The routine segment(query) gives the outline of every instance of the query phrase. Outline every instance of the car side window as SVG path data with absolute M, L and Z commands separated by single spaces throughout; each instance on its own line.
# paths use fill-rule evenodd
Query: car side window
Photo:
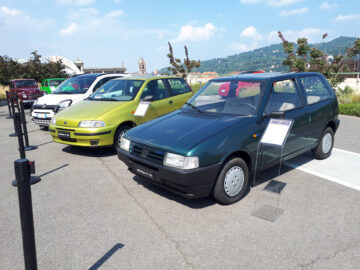
M 170 86 L 171 90 L 171 96 L 181 95 L 182 94 L 189 92 L 191 92 L 191 89 L 185 81 L 186 80 L 181 79 L 177 79 L 173 78 L 174 79 L 167 79 L 168 82 Z
M 279 111 L 282 112 L 298 108 L 302 106 L 301 99 L 295 84 L 294 80 L 290 79 L 286 80 L 278 81 L 273 83 L 270 95 L 265 111 L 266 114 L 270 114 L 271 112 L 275 112 Z
M 104 78 L 98 81 L 94 88 L 93 87 L 93 92 L 94 92 L 107 82 L 112 79 L 114 79 L 117 77 L 107 77 L 105 78 Z
M 149 82 L 148 82 L 143 91 L 141 97 L 141 99 L 145 98 L 147 96 L 151 96 L 153 97 L 153 101 L 155 101 L 167 98 L 169 97 L 169 93 L 166 87 L 165 86 L 164 81 L 160 79 L 161 80 L 153 80 Z
M 301 77 L 300 80 L 302 84 L 305 91 L 307 102 L 310 105 L 329 98 L 331 97 L 331 94 L 328 88 L 318 76 L 311 76 L 307 77 Z

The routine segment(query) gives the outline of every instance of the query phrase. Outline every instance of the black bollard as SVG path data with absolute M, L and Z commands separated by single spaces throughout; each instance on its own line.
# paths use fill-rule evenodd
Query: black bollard
M 24 110 L 24 106 L 23 101 L 20 101 L 20 106 L 21 120 L 23 129 L 23 133 L 25 141 L 25 148 L 24 146 L 25 151 L 30 151 L 38 148 L 36 147 L 38 146 L 33 146 L 29 145 L 28 133 L 27 130 L 26 119 Z
M 10 104 L 11 103 L 10 100 L 10 95 L 8 91 L 6 91 L 6 96 L 8 108 L 9 114 L 6 118 L 7 119 L 12 119 L 13 117 Z
M 30 185 L 30 167 L 29 160 L 25 159 L 19 159 L 14 162 L 14 166 L 16 179 L 18 183 L 18 191 L 19 205 L 21 224 L 23 244 L 25 270 L 36 270 L 37 268 L 36 248 L 35 243 L 35 237 L 33 216 L 32 205 L 31 190 Z
M 16 137 L 17 135 L 16 131 L 15 116 L 14 118 L 15 112 L 15 99 L 17 102 L 17 95 L 16 93 L 12 93 L 10 96 L 11 108 L 13 118 L 14 128 L 15 132 L 11 134 L 8 135 L 11 137 Z
M 26 158 L 25 153 L 24 143 L 23 140 L 21 124 L 21 120 L 20 113 L 16 112 L 14 114 L 15 130 L 18 135 L 17 134 L 18 140 L 18 141 L 20 156 L 21 159 L 25 159 Z M 30 184 L 34 184 L 40 181 L 41 179 L 40 177 L 36 176 L 31 176 L 30 179 Z M 13 186 L 18 186 L 16 178 L 12 183 Z M 33 173 L 35 173 L 35 169 L 33 167 Z

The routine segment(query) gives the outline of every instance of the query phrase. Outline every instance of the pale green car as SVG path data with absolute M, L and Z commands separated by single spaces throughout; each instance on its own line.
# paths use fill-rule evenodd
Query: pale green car
M 128 130 L 133 127 L 163 115 L 179 109 L 194 93 L 190 87 L 183 78 L 173 76 L 157 77 L 125 77 L 114 79 L 106 83 L 88 98 L 65 109 L 57 114 L 52 118 L 49 130 L 55 142 L 71 145 L 88 147 L 111 146 L 118 148 L 121 136 Z M 135 116 L 135 113 L 141 101 L 142 104 L 150 103 L 144 116 Z

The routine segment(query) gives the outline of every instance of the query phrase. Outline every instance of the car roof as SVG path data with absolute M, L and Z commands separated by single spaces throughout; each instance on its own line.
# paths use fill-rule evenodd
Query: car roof
M 66 80 L 66 78 L 50 78 L 48 79 L 44 79 L 47 80 Z
M 296 76 L 306 75 L 308 76 L 315 75 L 319 75 L 319 73 L 313 72 L 297 72 L 299 73 L 293 72 L 284 73 L 282 72 L 268 72 L 266 73 L 259 73 L 241 74 L 234 76 L 217 78 L 210 80 L 213 81 L 234 80 L 256 80 L 281 79 L 292 78 Z
M 132 80 L 144 80 L 159 79 L 166 79 L 171 78 L 180 79 L 178 78 L 182 79 L 182 77 L 174 76 L 162 76 L 146 75 L 133 75 L 135 76 L 131 76 L 125 77 L 117 78 L 117 80 L 134 79 Z
M 89 73 L 87 74 L 80 74 L 72 76 L 73 77 L 92 78 L 96 78 L 102 76 L 106 77 L 115 76 L 124 76 L 127 74 L 117 73 L 112 74 L 114 73 Z

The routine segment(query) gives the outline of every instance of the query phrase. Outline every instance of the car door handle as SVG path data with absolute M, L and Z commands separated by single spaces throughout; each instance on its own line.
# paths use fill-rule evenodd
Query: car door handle
M 173 104 L 173 100 L 171 100 L 170 99 L 169 104 Z

